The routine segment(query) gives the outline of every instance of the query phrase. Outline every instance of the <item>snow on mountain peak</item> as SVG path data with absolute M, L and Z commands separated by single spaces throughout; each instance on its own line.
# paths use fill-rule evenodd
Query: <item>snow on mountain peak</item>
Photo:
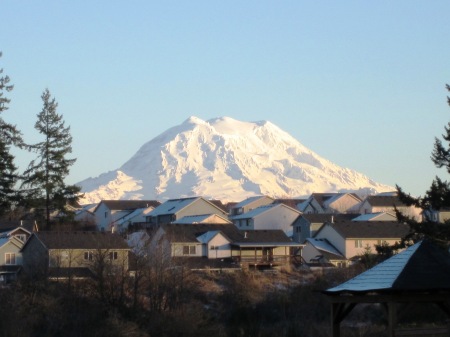
M 269 121 L 247 122 L 239 121 L 229 117 L 216 118 L 205 121 L 193 115 L 181 124 L 169 129 L 145 144 L 124 164 L 117 170 L 103 174 L 96 178 L 89 178 L 79 183 L 85 195 L 83 202 L 90 203 L 105 199 L 164 199 L 194 196 L 201 196 L 229 201 L 242 200 L 250 196 L 264 194 L 274 197 L 296 197 L 308 195 L 314 192 L 328 192 L 366 190 L 373 192 L 391 191 L 392 187 L 376 183 L 360 173 L 336 165 L 312 152 L 287 133 Z

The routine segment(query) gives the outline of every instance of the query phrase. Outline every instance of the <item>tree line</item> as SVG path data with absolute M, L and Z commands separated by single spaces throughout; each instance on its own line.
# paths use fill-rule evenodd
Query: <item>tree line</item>
M 66 184 L 64 179 L 68 176 L 70 167 L 75 163 L 76 159 L 68 157 L 72 151 L 72 137 L 70 133 L 70 127 L 66 126 L 62 115 L 57 112 L 58 104 L 47 87 L 41 95 L 43 106 L 37 117 L 34 127 L 41 136 L 42 140 L 34 144 L 29 144 L 24 140 L 23 135 L 17 126 L 7 121 L 4 116 L 9 108 L 10 100 L 6 95 L 14 88 L 8 75 L 3 74 L 3 68 L 0 68 L 0 217 L 6 215 L 21 206 L 27 209 L 34 208 L 37 212 L 45 221 L 47 229 L 50 229 L 50 212 L 54 210 L 64 212 L 67 203 L 77 201 L 79 197 L 80 187 Z M 34 153 L 36 158 L 31 161 L 24 172 L 19 172 L 15 162 L 15 157 L 12 152 L 14 147 Z

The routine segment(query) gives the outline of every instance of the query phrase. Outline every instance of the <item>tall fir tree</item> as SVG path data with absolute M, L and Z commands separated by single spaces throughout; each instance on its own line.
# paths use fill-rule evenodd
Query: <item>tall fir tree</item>
M 3 117 L 3 113 L 7 111 L 9 107 L 10 99 L 5 96 L 5 92 L 9 92 L 13 89 L 13 85 L 11 85 L 9 76 L 3 74 L 3 69 L 0 67 L 0 217 L 10 211 L 12 206 L 16 204 L 19 200 L 19 194 L 16 187 L 19 177 L 14 161 L 15 157 L 11 153 L 11 147 L 16 146 L 21 148 L 25 146 L 20 132 L 15 125 L 6 122 Z M 3 55 L 0 51 L 0 57 Z
M 68 159 L 66 156 L 72 152 L 72 137 L 70 134 L 70 127 L 66 127 L 62 115 L 57 113 L 57 102 L 51 95 L 47 88 L 41 96 L 43 103 L 43 107 L 41 111 L 37 116 L 37 121 L 35 124 L 35 128 L 40 134 L 44 136 L 44 140 L 36 144 L 30 146 L 38 155 L 36 159 L 31 161 L 27 169 L 24 173 L 24 180 L 22 185 L 28 188 L 28 199 L 33 201 L 37 207 L 41 206 L 45 211 L 45 220 L 47 228 L 50 229 L 50 214 L 52 210 L 57 210 L 62 212 L 66 212 L 65 207 L 68 202 L 78 201 L 80 188 L 74 185 L 66 185 L 64 181 L 68 174 L 70 166 L 74 164 L 77 159 Z
M 418 222 L 404 215 L 397 211 L 397 216 L 400 221 L 407 222 L 411 228 L 411 233 L 403 239 L 403 244 L 410 242 L 416 242 L 425 238 L 429 238 L 446 247 L 450 241 L 450 220 L 441 223 L 434 220 L 430 215 L 435 211 L 446 210 L 450 209 L 450 183 L 442 180 L 438 177 L 433 180 L 429 189 L 423 197 L 416 198 L 403 191 L 401 187 L 397 186 L 397 190 L 400 198 L 406 205 L 413 205 L 422 209 L 424 218 L 422 222 Z M 439 168 L 445 168 L 450 174 L 450 121 L 445 128 L 445 132 L 442 136 L 443 141 L 436 136 L 433 151 L 431 157 L 432 162 Z M 450 98 L 447 96 L 447 102 L 450 106 Z M 446 85 L 447 91 L 450 91 L 450 86 Z

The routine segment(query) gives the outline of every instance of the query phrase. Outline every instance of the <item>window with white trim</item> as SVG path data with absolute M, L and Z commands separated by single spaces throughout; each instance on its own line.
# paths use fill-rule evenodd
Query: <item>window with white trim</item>
M 363 247 L 363 243 L 362 240 L 358 239 L 356 240 L 355 241 L 355 248 L 361 248 Z
M 88 261 L 92 261 L 93 259 L 93 252 L 91 251 L 85 251 L 84 254 L 84 260 Z
M 196 246 L 194 245 L 186 245 L 184 246 L 183 247 L 183 255 L 195 255 L 196 253 Z
M 116 251 L 111 251 L 113 252 L 109 252 L 109 256 L 110 260 L 117 260 L 118 258 L 118 252 Z
M 5 265 L 14 265 L 16 264 L 16 260 L 15 253 L 5 253 Z

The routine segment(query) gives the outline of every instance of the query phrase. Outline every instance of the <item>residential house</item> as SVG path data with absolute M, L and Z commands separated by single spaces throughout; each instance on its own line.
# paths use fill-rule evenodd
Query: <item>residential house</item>
M 304 199 L 286 198 L 283 198 L 279 199 L 275 199 L 273 203 L 282 203 L 290 207 L 295 209 L 299 209 L 299 206 L 307 200 L 308 199 Z
M 155 208 L 161 204 L 157 201 L 153 200 L 102 200 L 93 211 L 95 216 L 95 221 L 98 229 L 104 231 L 111 231 L 114 227 L 114 223 L 132 212 L 137 209 L 151 207 Z
M 146 222 L 152 225 L 157 225 L 171 223 L 176 221 L 186 216 L 192 216 L 210 214 L 215 214 L 226 218 L 227 214 L 226 211 L 217 206 L 213 203 L 201 197 L 189 197 L 191 198 L 172 199 L 165 202 L 156 208 L 146 216 Z
M 225 217 L 217 214 L 206 214 L 202 215 L 195 215 L 185 216 L 172 222 L 172 223 L 179 224 L 232 224 L 232 222 Z
M 293 229 L 292 225 L 297 218 L 301 215 L 301 212 L 286 205 L 281 203 L 277 204 L 271 204 L 255 208 L 240 215 L 233 216 L 231 219 L 237 228 L 244 230 L 283 230 L 288 236 L 292 236 Z
M 396 221 L 397 219 L 396 215 L 392 213 L 384 212 L 379 212 L 375 213 L 372 213 L 362 214 L 352 219 L 354 221 Z
M 348 261 L 327 239 L 323 239 L 307 238 L 304 246 L 302 250 L 302 256 L 305 262 L 311 267 L 316 267 L 314 266 L 323 267 L 345 267 L 348 265 Z
M 422 211 L 422 221 L 427 221 L 439 223 L 443 223 L 450 219 L 450 209 L 448 208 L 443 208 L 439 210 L 430 209 Z
M 164 256 L 177 259 L 177 263 L 192 264 L 199 269 L 231 268 L 255 266 L 269 266 L 282 265 L 288 263 L 293 253 L 293 249 L 299 249 L 301 245 L 294 243 L 280 230 L 241 231 L 232 224 L 199 224 L 195 226 L 187 224 L 167 224 L 160 226 L 151 240 L 151 246 L 153 250 L 157 248 L 165 252 Z
M 134 210 L 130 213 L 118 219 L 112 223 L 112 231 L 122 233 L 124 232 L 131 226 L 139 224 L 146 222 L 147 215 L 155 209 L 152 205 L 148 207 L 140 208 Z
M 260 195 L 262 196 L 256 196 L 250 197 L 236 204 L 231 208 L 230 215 L 230 219 L 231 219 L 236 216 L 239 216 L 252 210 L 261 206 L 265 206 L 273 203 L 274 199 L 268 196 Z
M 395 209 L 400 210 L 404 215 L 415 218 L 418 222 L 421 218 L 421 214 L 422 210 L 414 206 L 407 206 L 401 201 L 396 193 L 389 194 L 385 194 L 373 195 L 369 196 L 363 201 L 359 207 L 359 213 L 361 214 L 376 213 L 380 212 L 391 213 L 395 214 Z
M 305 214 L 312 213 L 349 213 L 352 208 L 356 205 L 360 204 L 361 200 L 356 194 L 352 193 L 313 193 L 307 200 L 300 204 L 298 208 L 301 212 Z
M 302 214 L 294 221 L 293 226 L 293 235 L 292 237 L 294 242 L 304 243 L 306 239 L 314 237 L 316 233 L 326 222 L 345 221 L 351 220 L 358 215 L 352 214 L 346 214 L 324 213 L 319 214 L 313 213 L 305 213 L 307 214 Z
M 317 232 L 314 239 L 325 239 L 339 251 L 344 256 L 348 259 L 356 258 L 368 251 L 372 253 L 376 252 L 375 246 L 385 243 L 392 245 L 400 240 L 408 234 L 410 230 L 407 224 L 390 221 L 342 221 L 338 222 L 326 222 Z
M 78 222 L 82 223 L 85 225 L 95 225 L 96 222 L 95 217 L 94 211 L 98 204 L 94 203 L 95 204 L 82 205 L 79 209 L 75 211 L 74 220 Z
M 28 273 L 49 273 L 49 275 L 62 275 L 75 277 L 88 275 L 94 271 L 99 263 L 107 263 L 107 265 L 114 269 L 128 270 L 129 253 L 130 249 L 124 239 L 117 234 L 106 232 L 97 232 L 93 231 L 79 232 L 72 232 L 43 231 L 33 233 L 21 250 L 23 258 L 23 262 L 24 270 Z
M 25 243 L 31 235 L 31 232 L 23 227 L 17 227 L 17 228 L 0 234 L 0 283 L 8 283 L 16 279 L 23 263 L 21 250 Z

